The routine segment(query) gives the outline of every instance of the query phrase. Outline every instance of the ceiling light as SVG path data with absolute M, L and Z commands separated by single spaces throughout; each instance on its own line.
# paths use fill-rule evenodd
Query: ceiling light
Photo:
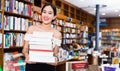
M 106 13 L 102 13 L 102 15 L 106 15 Z
M 81 0 L 79 1 L 83 1 L 85 0 Z
M 119 10 L 115 10 L 115 12 L 119 12 Z
M 93 8 L 94 12 L 96 9 L 97 8 Z

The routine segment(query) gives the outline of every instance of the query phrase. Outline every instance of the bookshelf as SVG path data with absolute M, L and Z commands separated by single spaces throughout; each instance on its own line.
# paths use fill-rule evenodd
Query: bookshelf
M 41 8 L 37 6 L 34 5 L 33 12 L 34 10 L 33 19 L 34 19 L 33 23 L 34 25 L 38 25 L 41 24 L 41 15 L 40 11 L 41 13 Z
M 119 45 L 120 39 L 120 29 L 116 29 L 118 28 L 114 29 L 105 29 L 101 30 L 102 34 L 102 45 L 104 46 L 105 45 L 112 46 L 114 44 L 118 45 L 116 44 L 118 43 Z
M 11 40 L 13 43 L 15 39 L 14 39 L 15 37 L 19 38 L 24 39 L 22 38 L 23 36 L 20 35 L 23 34 L 24 34 L 27 29 L 31 24 L 32 26 L 33 17 L 32 19 L 33 15 L 32 8 L 34 2 L 32 1 L 34 0 L 13 0 L 7 1 L 9 0 L 3 0 L 3 5 L 4 3 L 3 10 L 4 8 L 3 12 L 4 14 L 3 13 L 4 17 L 4 20 L 3 18 L 4 22 L 3 27 L 4 32 L 3 32 L 5 37 L 4 40 L 4 44 L 5 44 L 7 45 L 5 41 L 10 39 L 9 38 L 9 36 Z M 20 34 L 18 35 L 21 36 L 22 37 L 17 37 L 19 36 L 17 35 L 15 36 L 15 34 Z M 12 35 L 13 33 L 14 35 Z M 7 36 L 8 34 L 8 38 Z M 21 39 L 17 39 L 19 40 Z M 10 41 L 9 42 L 10 44 Z
M 25 32 L 26 34 L 26 30 L 31 24 L 32 26 L 33 18 L 33 11 L 32 9 L 34 8 L 32 8 L 34 4 L 33 0 L 0 0 L 0 67 L 1 65 L 4 70 L 4 71 L 8 71 L 5 69 L 8 67 L 3 64 L 7 62 L 6 61 L 4 57 L 5 57 L 4 54 L 8 53 L 10 54 L 16 51 L 21 52 L 23 47 L 23 42 L 24 44 L 23 39 Z
M 81 34 L 82 33 L 80 27 L 81 29 L 79 22 L 80 21 L 87 23 L 92 23 L 93 19 L 94 21 L 94 16 L 90 15 L 89 15 L 90 17 L 86 16 L 89 14 L 85 13 L 82 15 L 84 11 L 83 11 L 79 8 L 77 8 L 77 7 L 65 2 L 66 1 L 60 0 L 0 0 L 0 23 L 2 26 L 0 25 L 0 35 L 1 33 L 0 39 L 2 39 L 2 46 L 0 48 L 0 66 L 4 67 L 3 65 L 4 61 L 3 62 L 4 54 L 7 53 L 8 53 L 16 51 L 22 52 L 21 51 L 23 47 L 23 43 L 25 42 L 22 42 L 24 34 L 26 33 L 26 29 L 31 25 L 36 25 L 41 23 L 40 15 L 41 16 L 40 10 L 43 5 L 47 2 L 53 3 L 57 8 L 58 12 L 57 18 L 56 20 L 51 26 L 55 28 L 61 32 L 63 37 L 62 40 L 62 47 L 64 47 L 64 45 L 71 45 L 71 41 L 74 40 L 78 42 L 82 39 Z M 72 18 L 72 21 L 68 21 L 67 18 L 68 17 Z M 70 41 L 70 43 L 63 42 L 67 40 L 68 41 Z M 90 20 L 86 21 L 87 18 L 90 18 Z M 16 43 L 14 44 L 13 45 L 13 40 Z M 84 18 L 80 16 L 85 16 L 85 18 Z M 15 40 L 18 38 L 19 41 Z M 14 1 L 16 2 L 13 2 Z M 15 3 L 17 4 L 14 4 Z M 84 19 L 81 19 L 82 18 Z M 18 22 L 15 22 L 16 21 Z M 68 23 L 70 24 L 67 24 Z M 20 27 L 21 26 L 23 27 Z

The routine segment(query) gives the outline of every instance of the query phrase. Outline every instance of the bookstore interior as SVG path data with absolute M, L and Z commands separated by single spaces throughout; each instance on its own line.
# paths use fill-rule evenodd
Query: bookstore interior
M 55 20 L 52 22 L 51 27 L 59 31 L 60 32 L 62 37 L 60 41 L 56 39 L 53 42 L 59 43 L 60 45 L 58 50 L 57 59 L 57 64 L 53 66 L 55 66 L 56 67 L 54 71 L 120 71 L 120 28 L 120 8 L 114 3 L 119 3 L 120 1 L 118 0 L 112 2 L 117 8 L 116 12 L 114 12 L 114 15 L 109 13 L 112 12 L 113 14 L 113 11 L 109 11 L 108 7 L 112 7 L 106 0 L 105 5 L 100 6 L 99 1 L 93 0 L 92 4 L 90 0 L 38 0 L 0 0 L 0 71 L 25 71 L 26 65 L 24 54 L 22 52 L 24 45 L 24 39 L 27 30 L 30 26 L 35 25 L 39 25 L 42 23 L 41 20 L 41 9 L 46 3 L 50 3 L 56 6 L 57 11 L 57 15 Z M 30 50 L 34 50 L 36 51 L 31 51 L 29 52 L 30 60 L 33 61 L 46 63 L 44 62 L 55 62 L 55 57 L 53 56 L 53 52 L 50 52 L 53 47 L 48 45 L 52 45 L 52 34 L 51 33 L 43 32 L 35 32 L 31 35 L 27 35 L 28 39 L 32 42 L 28 44 L 30 44 Z M 101 11 L 105 9 L 106 9 L 108 13 L 109 12 L 108 16 L 104 15 L 100 15 Z M 89 12 L 92 10 L 90 9 L 94 9 L 94 14 Z M 119 16 L 115 16 L 118 12 Z M 94 7 L 89 5 L 94 4 Z M 82 5 L 76 5 L 80 3 Z M 100 4 L 103 3 L 105 2 L 101 2 Z M 42 46 L 37 46 L 40 45 Z

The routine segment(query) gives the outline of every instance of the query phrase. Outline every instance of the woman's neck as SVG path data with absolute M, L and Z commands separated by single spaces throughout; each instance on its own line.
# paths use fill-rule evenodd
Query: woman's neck
M 51 28 L 51 24 L 46 24 L 42 23 L 41 26 L 42 29 L 46 30 L 50 30 Z

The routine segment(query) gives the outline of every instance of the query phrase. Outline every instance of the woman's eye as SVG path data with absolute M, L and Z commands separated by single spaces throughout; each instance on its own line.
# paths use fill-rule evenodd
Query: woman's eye
M 43 13 L 46 13 L 46 11 L 43 11 Z
M 51 14 L 53 13 L 48 13 Z

